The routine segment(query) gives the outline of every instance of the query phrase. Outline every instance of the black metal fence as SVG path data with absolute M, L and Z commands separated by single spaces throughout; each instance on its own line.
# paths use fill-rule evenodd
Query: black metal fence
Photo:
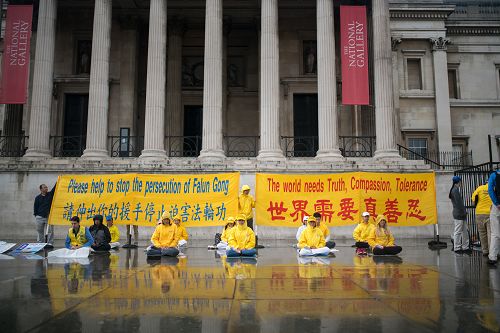
M 85 149 L 86 145 L 86 136 L 51 136 L 50 139 L 51 149 L 54 157 L 80 157 Z
M 341 152 L 344 157 L 373 157 L 373 154 L 376 149 L 376 136 L 339 136 L 340 141 L 339 148 Z
M 224 136 L 225 146 L 225 152 L 227 157 L 256 157 L 258 152 L 259 146 L 259 136 Z
M 466 220 L 469 228 L 470 238 L 473 242 L 479 242 L 479 238 L 477 226 L 475 222 L 475 209 L 472 194 L 476 189 L 478 187 L 487 183 L 489 177 L 492 172 L 500 167 L 500 162 L 489 162 L 486 163 L 459 170 L 455 171 L 454 174 L 462 178 L 462 185 L 461 192 L 464 200 L 467 213 L 467 218 Z M 451 178 L 450 180 L 450 189 L 451 187 Z
M 431 168 L 435 170 L 456 170 L 465 168 L 473 165 L 472 152 L 437 152 L 431 151 L 419 152 L 400 145 L 398 145 L 399 154 L 404 158 L 411 160 L 422 160 L 426 164 L 430 165 Z
M 0 136 L 0 157 L 20 157 L 24 155 L 27 149 L 28 140 L 28 136 Z
M 144 146 L 144 136 L 108 136 L 109 148 L 109 152 L 111 157 L 136 157 L 140 156 Z
M 281 136 L 283 151 L 286 157 L 315 157 L 318 150 L 318 136 Z
M 195 157 L 199 156 L 202 146 L 202 136 L 169 136 L 165 138 L 167 140 L 166 147 L 168 147 L 168 156 L 173 157 Z

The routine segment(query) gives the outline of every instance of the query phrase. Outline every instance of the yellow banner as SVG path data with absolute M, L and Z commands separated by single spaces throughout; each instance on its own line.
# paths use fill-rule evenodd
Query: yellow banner
M 362 211 L 370 212 L 373 222 L 378 214 L 384 214 L 391 226 L 418 226 L 435 224 L 437 220 L 437 212 L 434 173 L 417 173 L 411 174 L 354 172 L 354 173 L 306 175 L 257 174 L 256 185 L 256 220 L 258 225 L 281 227 L 297 227 L 301 225 L 303 217 L 318 212 L 322 214 L 322 220 L 330 226 L 342 226 L 360 223 Z
M 68 222 L 72 216 L 78 216 L 84 225 L 90 225 L 94 215 L 99 214 L 104 216 L 111 215 L 117 224 L 128 224 L 146 226 L 155 226 L 163 213 L 168 212 L 171 216 L 178 215 L 186 227 L 222 226 L 226 217 L 237 214 L 238 202 L 239 173 L 228 173 L 224 174 L 199 174 L 187 175 L 165 174 L 133 174 L 69 175 L 59 176 L 49 218 L 49 224 L 70 226 Z

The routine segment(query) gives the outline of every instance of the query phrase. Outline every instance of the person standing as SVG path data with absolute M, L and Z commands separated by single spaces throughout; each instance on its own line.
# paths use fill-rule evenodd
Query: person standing
M 450 190 L 449 194 L 449 198 L 452 202 L 453 208 L 452 215 L 453 213 L 454 225 L 453 239 L 454 249 L 455 253 L 466 253 L 470 254 L 472 252 L 469 246 L 468 230 L 466 222 L 466 216 L 467 216 L 464 203 L 463 198 L 460 192 L 461 183 L 461 179 L 459 176 L 455 176 L 451 179 L 453 184 Z
M 39 187 L 40 193 L 41 194 L 37 195 L 34 201 L 34 213 L 36 225 L 37 235 L 37 242 L 41 243 L 45 242 L 45 229 L 48 223 L 48 218 L 56 186 L 55 184 L 49 193 L 47 185 L 41 184 Z M 52 225 L 49 225 L 48 228 L 47 247 L 53 247 L 54 234 Z
M 492 202 L 489 196 L 488 189 L 488 183 L 480 186 L 476 189 L 472 195 L 472 200 L 475 204 L 475 217 L 480 239 L 481 247 L 484 256 L 488 256 L 489 252 L 489 245 L 491 234 L 489 216 L 491 208 Z
M 243 214 L 246 218 L 246 222 L 247 226 L 253 230 L 253 208 L 255 208 L 255 202 L 254 198 L 250 194 L 250 187 L 247 185 L 243 185 L 238 200 L 238 214 Z
M 488 182 L 488 190 L 489 196 L 492 202 L 490 214 L 490 219 L 491 235 L 489 248 L 488 265 L 496 265 L 497 261 L 497 257 L 500 252 L 500 168 L 490 175 Z

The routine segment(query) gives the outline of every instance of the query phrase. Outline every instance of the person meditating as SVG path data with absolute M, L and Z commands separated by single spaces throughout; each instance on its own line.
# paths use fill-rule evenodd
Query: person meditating
M 375 228 L 372 229 L 369 237 L 368 242 L 372 250 L 373 255 L 395 255 L 401 252 L 402 248 L 399 246 L 395 246 L 394 242 L 394 238 L 392 234 L 387 225 L 387 218 L 383 215 L 378 215 L 376 220 L 377 222 Z
M 309 218 L 307 222 L 308 224 L 301 234 L 300 239 L 298 245 L 298 251 L 300 256 L 307 256 L 328 255 L 330 251 L 326 244 L 323 231 L 317 227 L 317 222 L 315 218 Z
M 80 220 L 78 216 L 74 216 L 70 219 L 72 226 L 69 230 L 66 238 L 65 245 L 66 249 L 75 250 L 84 247 L 89 247 L 93 244 L 94 240 L 91 234 L 87 228 L 80 226 Z
M 367 255 L 367 251 L 370 247 L 367 241 L 369 237 L 374 226 L 369 221 L 371 215 L 367 212 L 362 212 L 362 220 L 354 230 L 353 233 L 353 237 L 356 242 L 355 244 L 356 250 L 356 255 Z
M 103 223 L 103 216 L 99 214 L 93 217 L 94 224 L 89 229 L 94 241 L 91 247 L 94 251 L 109 251 L 111 248 L 110 244 L 111 240 L 111 235 L 109 229 Z
M 230 233 L 228 241 L 228 248 L 226 252 L 228 258 L 231 257 L 255 257 L 257 252 L 255 248 L 255 235 L 252 229 L 247 226 L 247 222 L 245 214 L 239 214 L 236 218 L 236 225 Z
M 181 224 L 181 216 L 177 215 L 173 217 L 173 221 L 177 228 L 178 247 L 179 246 L 186 246 L 189 237 L 186 228 L 182 225 Z
M 172 223 L 169 217 L 167 212 L 164 212 L 161 218 L 161 224 L 157 226 L 151 238 L 152 245 L 147 249 L 147 257 L 153 257 L 166 256 L 175 257 L 179 254 L 179 250 L 176 247 L 179 241 L 178 236 L 177 229 L 176 225 Z
M 120 233 L 118 228 L 114 223 L 113 217 L 109 214 L 106 218 L 107 226 L 109 230 L 111 237 L 110 247 L 113 249 L 114 248 L 119 248 L 120 246 L 119 240 L 120 236 Z
M 228 217 L 226 221 L 226 224 L 223 231 L 221 235 L 221 241 L 216 245 L 217 249 L 222 250 L 226 250 L 228 246 L 229 238 L 230 233 L 233 231 L 233 227 L 235 226 L 235 218 L 233 217 Z

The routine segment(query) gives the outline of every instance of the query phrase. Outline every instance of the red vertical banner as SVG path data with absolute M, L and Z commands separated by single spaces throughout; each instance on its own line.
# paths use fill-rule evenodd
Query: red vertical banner
M 32 26 L 32 5 L 9 5 L 7 9 L 7 15 L 4 44 L 4 48 L 2 68 L 2 79 L 0 87 L 0 104 L 25 104 L 27 100 L 27 88 L 29 71 L 30 49 L 30 42 Z
M 347 105 L 369 105 L 368 52 L 366 6 L 340 6 L 341 59 L 342 69 L 342 104 Z

